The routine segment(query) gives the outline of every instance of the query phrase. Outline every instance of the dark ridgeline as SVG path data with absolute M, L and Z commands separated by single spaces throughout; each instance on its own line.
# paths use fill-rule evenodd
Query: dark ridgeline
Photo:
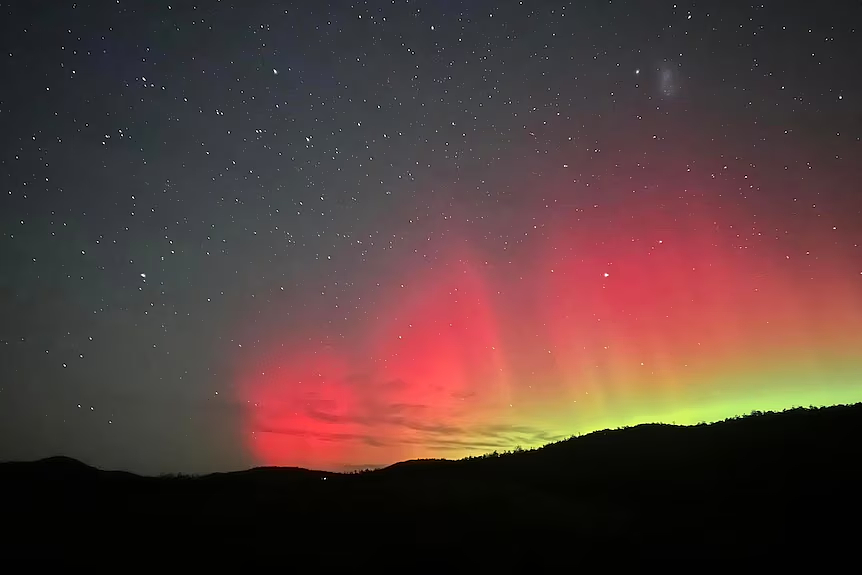
M 699 572 L 723 557 L 752 553 L 771 556 L 773 561 L 785 561 L 811 549 L 851 550 L 862 543 L 858 518 L 862 455 L 862 404 L 753 414 L 713 424 L 688 427 L 655 424 L 593 433 L 535 449 L 452 461 L 428 460 L 405 462 L 374 471 L 340 474 L 292 468 L 262 468 L 201 476 L 143 477 L 127 473 L 101 471 L 71 459 L 59 457 L 35 462 L 0 464 L 0 488 L 4 497 L 3 522 L 15 527 L 16 538 L 43 543 L 81 541 L 113 542 L 136 553 L 157 553 L 168 548 L 217 560 L 223 554 L 244 553 L 284 560 L 284 565 L 361 568 L 372 564 L 378 572 L 409 564 L 408 573 L 466 568 L 526 572 L 626 561 L 685 560 Z

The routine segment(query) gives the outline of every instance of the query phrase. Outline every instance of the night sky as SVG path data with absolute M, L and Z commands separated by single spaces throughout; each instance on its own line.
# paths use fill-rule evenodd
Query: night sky
M 164 1 L 34 2 L 19 0 L 0 7 L 0 460 L 31 459 L 62 454 L 102 467 L 146 473 L 218 471 L 270 464 L 345 470 L 422 457 L 456 457 L 540 445 L 578 433 L 651 421 L 695 423 L 761 410 L 862 401 L 862 34 L 859 2 L 607 1 L 560 3 L 537 1 L 198 2 Z

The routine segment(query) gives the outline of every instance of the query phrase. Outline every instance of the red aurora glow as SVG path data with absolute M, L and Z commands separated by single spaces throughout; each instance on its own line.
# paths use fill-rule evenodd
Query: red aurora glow
M 495 338 L 498 330 L 480 277 L 468 264 L 455 262 L 438 270 L 412 275 L 412 281 L 423 289 L 395 287 L 386 299 L 394 301 L 368 331 L 366 341 L 353 347 L 350 354 L 312 348 L 285 354 L 280 346 L 255 363 L 256 371 L 241 381 L 242 396 L 247 407 L 247 436 L 255 458 L 263 464 L 337 467 L 346 460 L 371 464 L 423 455 L 429 443 L 442 450 L 464 448 L 461 438 L 478 411 L 499 401 L 505 396 L 495 385 L 500 382 L 500 350 Z
M 370 465 L 418 457 L 455 456 L 545 441 L 554 437 L 540 431 L 568 432 L 566 421 L 583 421 L 639 405 L 684 406 L 698 386 L 753 359 L 759 362 L 817 358 L 819 349 L 847 347 L 862 324 L 862 309 L 854 285 L 836 275 L 841 265 L 813 257 L 801 267 L 774 247 L 747 250 L 748 243 L 769 240 L 692 214 L 716 211 L 684 204 L 675 209 L 635 209 L 625 225 L 606 230 L 572 224 L 547 225 L 541 238 L 505 266 L 490 266 L 476 253 L 460 247 L 432 268 L 409 269 L 410 284 L 393 283 L 370 310 L 361 335 L 336 348 L 310 344 L 289 350 L 274 340 L 268 353 L 245 363 L 238 389 L 246 412 L 244 438 L 259 463 L 335 469 L 347 464 Z

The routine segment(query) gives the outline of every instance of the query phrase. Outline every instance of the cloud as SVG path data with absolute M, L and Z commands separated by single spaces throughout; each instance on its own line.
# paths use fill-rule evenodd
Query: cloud
M 543 429 L 529 426 L 521 425 L 490 424 L 477 427 L 475 430 L 478 435 L 489 437 L 500 437 L 511 438 L 526 444 L 548 443 L 562 439 L 568 436 L 549 433 Z
M 358 427 L 374 427 L 388 425 L 419 433 L 407 434 L 394 432 L 382 433 L 387 439 L 380 439 L 380 433 L 325 431 L 286 426 L 271 426 L 258 428 L 258 432 L 279 434 L 330 442 L 358 442 L 371 447 L 388 448 L 399 445 L 406 446 L 422 446 L 430 450 L 454 452 L 507 450 L 519 445 L 536 445 L 562 440 L 565 436 L 551 434 L 539 428 L 521 425 L 491 424 L 465 427 L 438 422 L 417 421 L 399 417 L 385 417 L 376 419 L 368 417 L 346 416 L 312 412 L 312 416 L 318 421 L 335 424 L 351 424 Z
M 258 433 L 268 433 L 296 437 L 309 438 L 321 441 L 354 442 L 360 442 L 375 446 L 384 446 L 386 444 L 373 437 L 362 434 L 335 432 L 326 432 L 290 427 L 268 426 L 270 427 L 261 427 L 255 430 Z
M 328 413 L 311 409 L 305 411 L 305 415 L 316 421 L 335 424 L 347 424 L 371 427 L 389 426 L 402 427 L 407 429 L 435 434 L 459 434 L 464 433 L 464 429 L 457 426 L 434 422 L 426 423 L 396 414 L 405 410 L 403 405 L 396 405 L 392 406 L 383 406 L 377 412 L 363 415 L 355 415 L 349 414 L 345 415 Z M 424 406 L 411 406 L 413 407 L 424 408 Z
M 270 380 L 263 388 L 248 421 L 250 431 L 260 434 L 253 444 L 268 462 L 301 461 L 305 464 L 334 465 L 341 467 L 354 456 L 363 460 L 392 462 L 418 456 L 458 457 L 463 455 L 511 449 L 518 445 L 531 446 L 561 439 L 538 428 L 525 425 L 509 425 L 488 420 L 487 416 L 477 417 L 479 413 L 494 413 L 493 406 L 483 404 L 483 395 L 475 389 L 402 378 L 375 377 L 373 373 L 361 372 L 327 374 L 324 368 L 315 368 L 313 378 L 300 371 L 294 376 Z
M 361 441 L 367 445 L 374 447 L 384 447 L 388 444 L 375 437 L 365 436 L 361 438 Z
M 396 424 L 413 430 L 425 432 L 437 435 L 457 435 L 462 434 L 466 431 L 461 427 L 439 423 L 425 423 L 405 420 L 403 421 L 398 421 Z

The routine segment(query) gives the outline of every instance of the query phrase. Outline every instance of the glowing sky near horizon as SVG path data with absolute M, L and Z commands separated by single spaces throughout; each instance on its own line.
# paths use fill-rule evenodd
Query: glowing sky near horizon
M 418 457 L 459 457 L 520 446 L 535 447 L 572 434 L 653 421 L 693 424 L 760 410 L 854 402 L 862 398 L 862 292 L 851 262 L 814 240 L 803 253 L 778 236 L 766 237 L 753 225 L 740 234 L 726 221 L 744 222 L 703 203 L 702 194 L 683 193 L 660 204 L 632 200 L 616 226 L 598 226 L 582 217 L 578 225 L 563 221 L 543 225 L 542 240 L 509 261 L 495 263 L 457 238 L 435 266 L 406 268 L 409 285 L 392 286 L 368 313 L 357 338 L 327 345 L 283 346 L 276 337 L 240 378 L 240 397 L 246 401 L 246 439 L 261 463 L 338 469 L 345 463 L 386 463 Z M 825 229 L 814 237 L 827 238 L 832 226 L 824 223 Z
M 626 0 L 561 3 L 504 0 L 438 1 L 158 3 L 126 0 L 118 3 L 5 2 L 0 13 L 0 137 L 5 153 L 0 156 L 0 460 L 68 455 L 93 465 L 145 473 L 223 471 L 261 465 L 294 465 L 335 470 L 384 465 L 408 458 L 455 457 L 539 445 L 577 433 L 644 422 L 699 423 L 760 410 L 862 401 L 862 82 L 859 2 L 824 3 Z

